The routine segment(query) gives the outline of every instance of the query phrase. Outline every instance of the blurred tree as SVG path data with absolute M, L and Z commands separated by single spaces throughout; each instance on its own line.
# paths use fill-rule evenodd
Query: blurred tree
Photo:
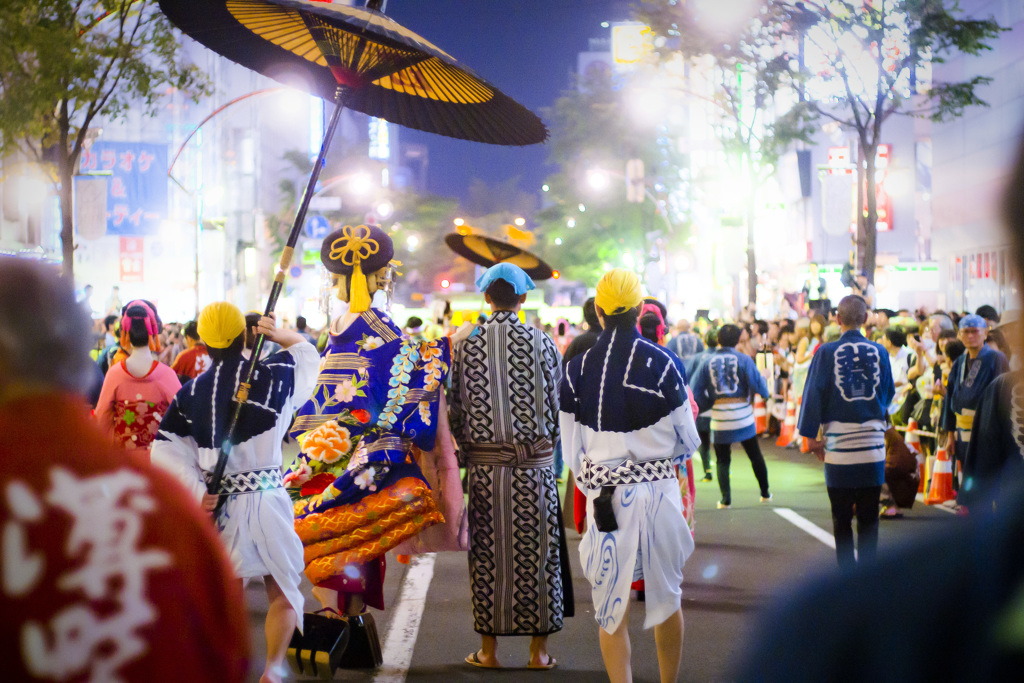
M 709 3 L 679 3 L 672 0 L 640 0 L 639 19 L 649 25 L 662 46 L 658 51 L 666 62 L 682 57 L 692 68 L 706 72 L 715 86 L 711 98 L 717 118 L 714 127 L 733 177 L 744 179 L 739 189 L 744 195 L 747 234 L 748 302 L 756 303 L 757 276 L 755 246 L 755 230 L 758 192 L 776 172 L 780 158 L 797 141 L 810 142 L 814 123 L 813 107 L 796 96 L 798 72 L 790 67 L 794 56 L 786 48 L 798 45 L 792 38 L 793 5 L 784 1 L 748 5 L 746 13 L 733 7 L 735 16 L 725 23 L 708 21 Z
M 458 200 L 409 192 L 389 191 L 375 195 L 373 200 L 346 198 L 344 181 L 329 187 L 323 187 L 323 196 L 342 196 L 341 210 L 315 210 L 328 219 L 334 229 L 347 225 L 362 225 L 374 205 L 385 199 L 391 203 L 393 211 L 386 217 L 379 217 L 380 226 L 388 232 L 394 241 L 395 259 L 402 263 L 398 270 L 402 273 L 401 287 L 396 288 L 396 299 L 407 305 L 422 305 L 423 301 L 412 301 L 414 293 L 426 294 L 435 290 L 442 273 L 454 280 L 471 280 L 472 266 L 463 260 L 463 265 L 453 264 L 454 256 L 444 243 L 444 236 L 454 230 L 453 221 L 458 215 Z M 308 177 L 310 163 L 307 152 L 292 149 L 284 154 L 285 169 L 279 182 L 278 209 L 266 217 L 267 236 L 275 260 L 279 257 L 291 228 L 299 197 Z M 339 148 L 329 159 L 323 175 L 325 179 L 346 177 L 344 169 L 365 168 L 367 164 L 365 143 Z
M 685 216 L 677 213 L 665 225 L 671 189 L 664 178 L 678 178 L 678 161 L 669 149 L 662 130 L 644 131 L 629 119 L 624 82 L 615 79 L 609 71 L 593 71 L 572 90 L 566 91 L 544 115 L 551 128 L 549 161 L 560 169 L 546 180 L 548 190 L 542 195 L 543 206 L 535 216 L 538 241 L 535 251 L 566 278 L 593 286 L 607 266 L 629 265 L 642 273 L 647 261 L 657 258 L 657 251 L 684 239 L 688 228 Z M 627 202 L 625 171 L 629 159 L 641 159 L 645 169 L 645 200 L 640 204 Z M 588 179 L 588 175 L 598 170 L 602 172 Z
M 61 233 L 64 275 L 73 278 L 74 254 L 72 191 L 73 178 L 90 132 L 98 117 L 116 119 L 129 110 L 153 113 L 162 94 L 179 91 L 195 98 L 209 90 L 208 81 L 196 68 L 181 61 L 179 40 L 153 0 L 2 0 L 0 8 L 0 156 L 19 150 L 31 159 L 54 169 L 51 178 L 61 204 Z
M 797 4 L 801 13 L 797 22 L 808 45 L 817 51 L 822 63 L 810 65 L 816 73 L 808 81 L 808 96 L 817 113 L 856 133 L 859 148 L 858 187 L 865 188 L 866 208 L 859 214 L 858 243 L 862 252 L 862 266 L 873 283 L 875 270 L 878 211 L 877 203 L 876 160 L 884 123 L 895 114 L 927 116 L 936 122 L 956 118 L 969 106 L 988 105 L 977 95 L 978 88 L 991 82 L 991 77 L 975 76 L 959 82 L 930 83 L 931 65 L 957 52 L 973 55 L 992 48 L 990 44 L 1004 29 L 993 19 L 963 18 L 957 0 L 809 0 Z

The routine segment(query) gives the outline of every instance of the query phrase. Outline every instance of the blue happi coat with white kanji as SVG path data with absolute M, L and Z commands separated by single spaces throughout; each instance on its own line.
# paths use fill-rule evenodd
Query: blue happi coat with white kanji
M 822 344 L 813 356 L 804 389 L 801 411 L 797 426 L 800 436 L 817 439 L 820 427 L 824 432 L 826 486 L 836 488 L 854 488 L 878 486 L 884 484 L 886 415 L 888 407 L 896 393 L 887 351 L 879 344 L 868 340 L 857 330 L 851 330 L 844 333 L 838 341 Z

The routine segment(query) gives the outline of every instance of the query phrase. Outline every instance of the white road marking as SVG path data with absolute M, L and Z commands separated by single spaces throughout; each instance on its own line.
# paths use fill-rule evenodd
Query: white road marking
M 835 549 L 835 541 L 834 536 L 792 510 L 793 509 L 777 507 L 772 510 L 780 516 L 823 543 L 833 549 Z
M 393 609 L 390 625 L 382 651 L 383 664 L 374 677 L 374 683 L 404 683 L 410 666 L 430 584 L 433 576 L 436 556 L 432 553 L 413 557 L 404 579 L 399 598 Z
M 942 504 L 936 504 L 926 506 L 930 509 L 935 509 L 943 511 L 949 514 L 957 514 L 955 509 Z M 918 493 L 916 496 L 916 500 L 924 504 L 924 494 Z

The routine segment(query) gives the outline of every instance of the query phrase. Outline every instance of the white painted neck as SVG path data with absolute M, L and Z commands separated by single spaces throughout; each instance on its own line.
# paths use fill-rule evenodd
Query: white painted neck
M 133 347 L 132 352 L 125 361 L 126 367 L 130 374 L 138 378 L 143 377 L 148 374 L 152 366 L 154 359 L 152 352 L 148 346 Z

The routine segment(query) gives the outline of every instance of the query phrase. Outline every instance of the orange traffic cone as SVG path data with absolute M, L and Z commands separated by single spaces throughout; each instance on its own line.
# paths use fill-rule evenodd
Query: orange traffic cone
M 776 442 L 776 447 L 786 447 L 792 443 L 796 436 L 796 408 L 792 396 L 792 393 L 787 401 L 786 414 L 785 420 L 781 428 L 780 435 Z
M 929 505 L 940 504 L 955 498 L 952 483 L 952 465 L 945 448 L 940 448 L 937 452 L 936 461 L 934 466 L 930 488 L 924 502 Z
M 755 422 L 755 430 L 758 435 L 765 433 L 768 427 L 767 412 L 764 400 L 758 393 L 754 395 L 753 411 Z
M 915 454 L 918 462 L 920 477 L 919 488 L 918 493 L 927 493 L 927 474 L 925 460 L 921 447 L 920 438 L 917 433 L 918 429 L 918 424 L 916 420 L 912 418 L 909 421 L 904 441 L 910 451 Z

